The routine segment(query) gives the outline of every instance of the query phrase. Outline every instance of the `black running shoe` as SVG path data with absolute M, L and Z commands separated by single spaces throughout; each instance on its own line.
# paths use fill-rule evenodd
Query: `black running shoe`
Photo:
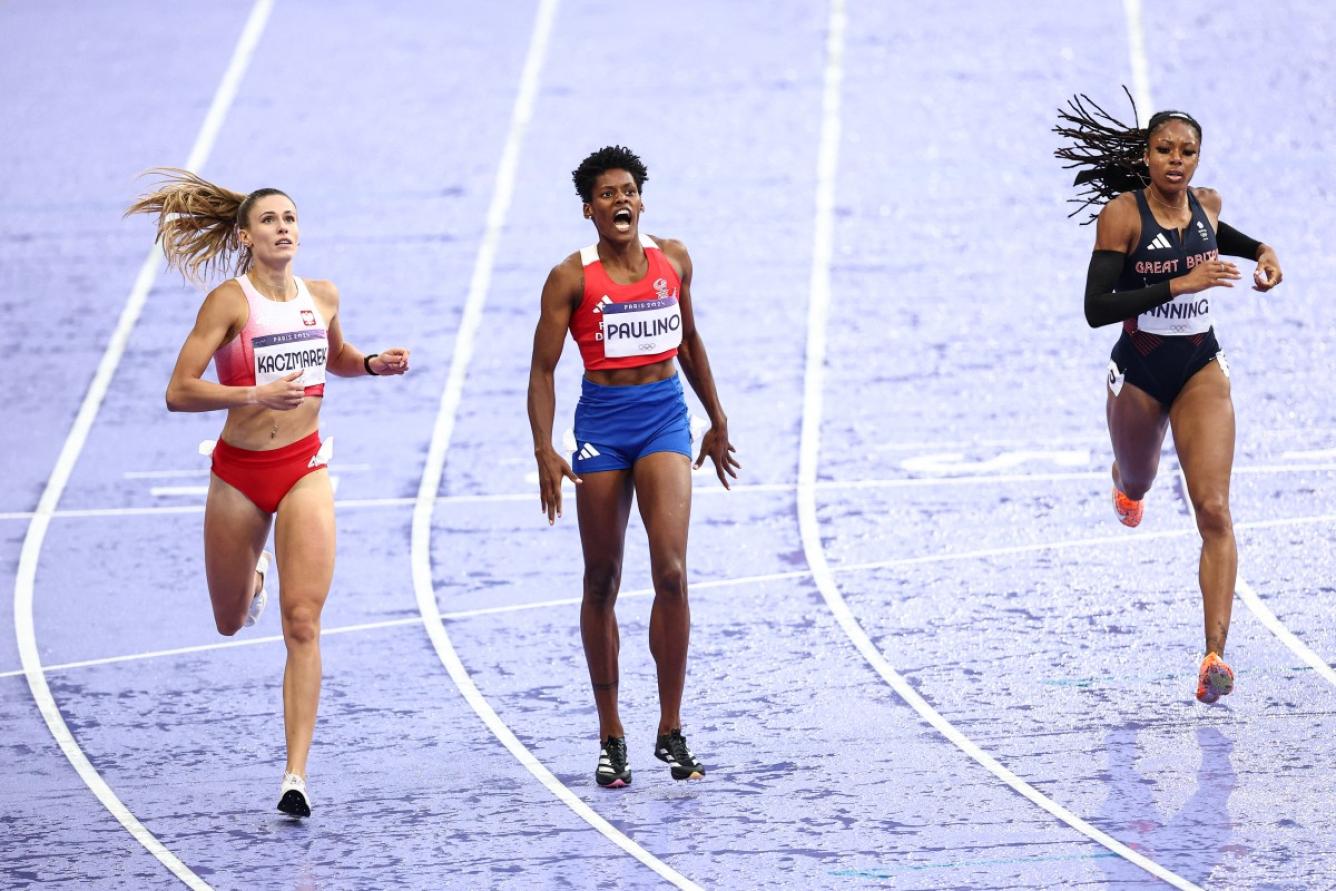
M 680 729 L 673 729 L 667 734 L 658 736 L 655 753 L 656 757 L 670 766 L 672 776 L 675 780 L 698 779 L 705 775 L 705 769 L 689 750 Z
M 626 745 L 624 737 L 609 737 L 603 743 L 595 776 L 598 785 L 607 788 L 620 788 L 630 784 L 632 777 L 629 765 Z

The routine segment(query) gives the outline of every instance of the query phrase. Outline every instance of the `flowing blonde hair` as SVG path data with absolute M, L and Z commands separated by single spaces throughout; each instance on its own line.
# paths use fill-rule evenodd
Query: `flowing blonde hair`
M 289 197 L 278 189 L 266 188 L 243 194 L 216 185 L 187 170 L 162 166 L 145 172 L 162 180 L 156 189 L 136 200 L 124 215 L 139 213 L 157 215 L 155 243 L 161 243 L 169 268 L 177 269 L 187 281 L 203 284 L 220 271 L 232 276 L 243 274 L 251 266 L 251 250 L 240 243 L 237 230 L 247 227 L 249 210 L 257 199 L 276 194 Z

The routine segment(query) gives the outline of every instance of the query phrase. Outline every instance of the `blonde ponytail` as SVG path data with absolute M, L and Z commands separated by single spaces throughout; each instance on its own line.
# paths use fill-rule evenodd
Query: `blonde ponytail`
M 251 197 L 216 185 L 184 169 L 163 167 L 145 172 L 162 180 L 157 189 L 140 197 L 126 210 L 126 215 L 141 213 L 157 216 L 155 242 L 161 243 L 169 267 L 177 270 L 188 280 L 202 285 L 220 271 L 230 275 L 240 275 L 249 268 L 251 257 L 250 250 L 239 243 L 238 227 L 243 221 L 238 213 Z

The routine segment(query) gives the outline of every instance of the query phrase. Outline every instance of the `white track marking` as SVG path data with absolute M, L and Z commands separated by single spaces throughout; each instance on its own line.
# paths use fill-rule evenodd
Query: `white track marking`
M 1047 450 L 1025 449 L 1004 452 L 987 459 L 977 460 L 968 460 L 962 452 L 938 452 L 907 458 L 901 462 L 902 468 L 910 472 L 937 473 L 963 473 L 980 475 L 1014 467 L 1031 462 L 1043 462 L 1065 467 L 1087 467 L 1091 464 L 1090 451 L 1077 449 L 1065 450 Z
M 1133 83 L 1132 92 L 1137 108 L 1139 126 L 1144 126 L 1155 112 L 1151 95 L 1148 61 L 1145 46 L 1141 0 L 1124 0 L 1124 9 L 1127 26 L 1129 49 L 1129 56 Z
M 44 538 L 53 515 L 84 446 L 147 297 L 164 261 L 155 243 L 142 264 L 122 312 L 30 522 L 21 551 L 16 575 L 14 600 L 15 628 L 20 658 L 33 698 L 51 733 L 76 772 L 103 805 L 138 842 L 185 884 L 196 889 L 208 889 L 208 885 L 178 859 L 127 809 L 89 761 L 60 713 L 44 674 L 34 624 L 35 577 Z M 260 38 L 273 5 L 273 0 L 257 0 L 251 11 L 184 167 L 198 171 L 207 159 Z
M 548 790 L 614 844 L 678 888 L 693 889 L 699 887 L 669 867 L 603 818 L 547 769 L 519 739 L 482 695 L 453 647 L 437 603 L 431 568 L 431 525 L 446 458 L 494 266 L 496 254 L 515 185 L 520 148 L 530 119 L 558 0 L 540 0 L 507 138 L 500 160 L 483 238 L 478 250 L 464 310 L 454 348 L 413 513 L 411 555 L 414 592 L 424 626 L 442 662 L 465 699 L 500 742 Z
M 149 488 L 149 496 L 155 498 L 206 498 L 209 490 L 209 485 L 203 485 L 153 486 Z M 340 486 L 341 477 L 331 472 L 328 476 L 332 491 L 336 494 Z M 203 502 L 198 506 L 203 510 Z
M 138 471 L 126 471 L 121 474 L 123 479 L 163 479 L 208 477 L 211 471 L 208 467 L 191 469 L 173 469 Z M 370 464 L 331 464 L 327 466 L 331 472 L 345 473 L 364 472 L 372 469 Z
M 819 460 L 828 313 L 830 304 L 837 161 L 840 133 L 840 92 L 842 77 L 845 19 L 844 0 L 832 0 L 820 144 L 815 188 L 816 200 L 812 266 L 797 499 L 800 528 L 804 552 L 815 581 L 830 610 L 852 642 L 881 677 L 920 717 L 973 759 L 1027 799 L 1066 824 L 1157 877 L 1179 888 L 1193 890 L 1196 886 L 1106 834 L 1046 796 L 987 754 L 941 715 L 892 668 L 850 612 L 827 563 L 816 508 L 816 475 Z
M 151 486 L 149 492 L 150 497 L 158 498 L 167 497 L 206 497 L 210 486 L 206 485 L 168 486 Z
M 974 560 L 1025 553 L 1113 544 L 1135 544 L 1140 542 L 1196 535 L 1194 528 L 1150 533 L 1121 533 L 1102 538 L 1088 538 L 902 558 L 895 558 L 830 567 L 830 572 L 836 575 L 902 566 Z M 132 661 L 234 648 L 282 641 L 281 635 L 272 635 L 117 656 L 46 665 L 43 670 L 47 673 Z M 440 613 L 441 620 L 450 622 L 487 616 L 579 605 L 580 597 L 568 597 Z M 735 587 L 812 577 L 812 570 L 805 569 L 718 579 L 690 580 L 691 591 Z M 1336 523 L 1336 514 L 1236 523 L 1236 530 L 1283 528 L 1304 525 Z M 365 631 L 422 624 L 421 617 L 414 617 L 322 628 L 322 636 L 340 635 Z M 651 587 L 619 592 L 619 600 L 651 597 L 654 592 Z M 0 672 L 0 679 L 22 675 L 21 670 Z
M 107 657 L 48 665 L 44 666 L 44 672 L 49 673 L 150 659 L 192 654 L 283 642 L 284 637 L 280 634 L 258 637 L 220 641 L 208 644 L 194 645 L 112 657 Z M 327 628 L 322 628 L 321 637 L 421 624 L 419 616 Z M 0 678 L 16 676 L 24 672 L 20 671 L 0 672 Z
M 1245 580 L 1241 572 L 1236 571 L 1235 591 L 1259 621 L 1292 652 L 1313 669 L 1329 683 L 1336 687 L 1336 673 L 1329 664 L 1288 629 L 1265 604 L 1257 593 Z M 1195 508 L 1191 501 L 1185 473 L 1180 462 L 1176 469 L 1182 496 L 1194 525 L 1196 521 Z M 1239 522 L 1234 528 L 1245 528 L 1245 524 Z
M 1255 616 L 1283 643 L 1329 683 L 1336 687 L 1336 671 L 1315 652 L 1294 635 L 1270 610 L 1255 591 L 1240 575 L 1236 580 L 1236 591 Z
M 1336 449 L 1323 449 L 1319 450 L 1295 451 L 1286 451 L 1280 456 L 1285 460 L 1323 460 L 1336 459 Z
M 1108 471 L 1095 471 L 1011 474 L 966 475 L 947 477 L 918 477 L 854 480 L 824 480 L 814 483 L 818 490 L 942 487 L 1055 481 L 1108 479 Z M 53 511 L 52 517 L 58 519 L 143 516 L 162 514 L 203 513 L 204 504 L 192 505 L 69 509 Z M 797 484 L 783 483 L 753 484 L 735 484 L 728 491 L 708 483 L 693 491 L 693 498 L 729 494 L 793 492 Z M 438 496 L 437 504 L 496 503 L 538 501 L 533 492 Z M 1325 464 L 1258 465 L 1233 468 L 1233 475 L 1280 474 L 1294 472 L 1336 472 L 1336 464 Z M 417 499 L 412 496 L 337 500 L 337 509 L 358 509 L 414 506 Z M 26 512 L 0 512 L 0 521 L 30 520 L 35 514 Z M 572 488 L 568 481 L 565 489 Z

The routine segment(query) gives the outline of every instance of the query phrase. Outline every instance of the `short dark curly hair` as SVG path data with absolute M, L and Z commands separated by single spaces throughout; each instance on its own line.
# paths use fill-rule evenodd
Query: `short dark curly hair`
M 599 176 L 610 170 L 625 170 L 633 176 L 638 190 L 643 190 L 644 183 L 648 178 L 647 168 L 636 154 L 624 146 L 617 145 L 604 147 L 586 157 L 572 173 L 576 190 L 583 202 L 588 203 L 592 201 L 594 184 Z

